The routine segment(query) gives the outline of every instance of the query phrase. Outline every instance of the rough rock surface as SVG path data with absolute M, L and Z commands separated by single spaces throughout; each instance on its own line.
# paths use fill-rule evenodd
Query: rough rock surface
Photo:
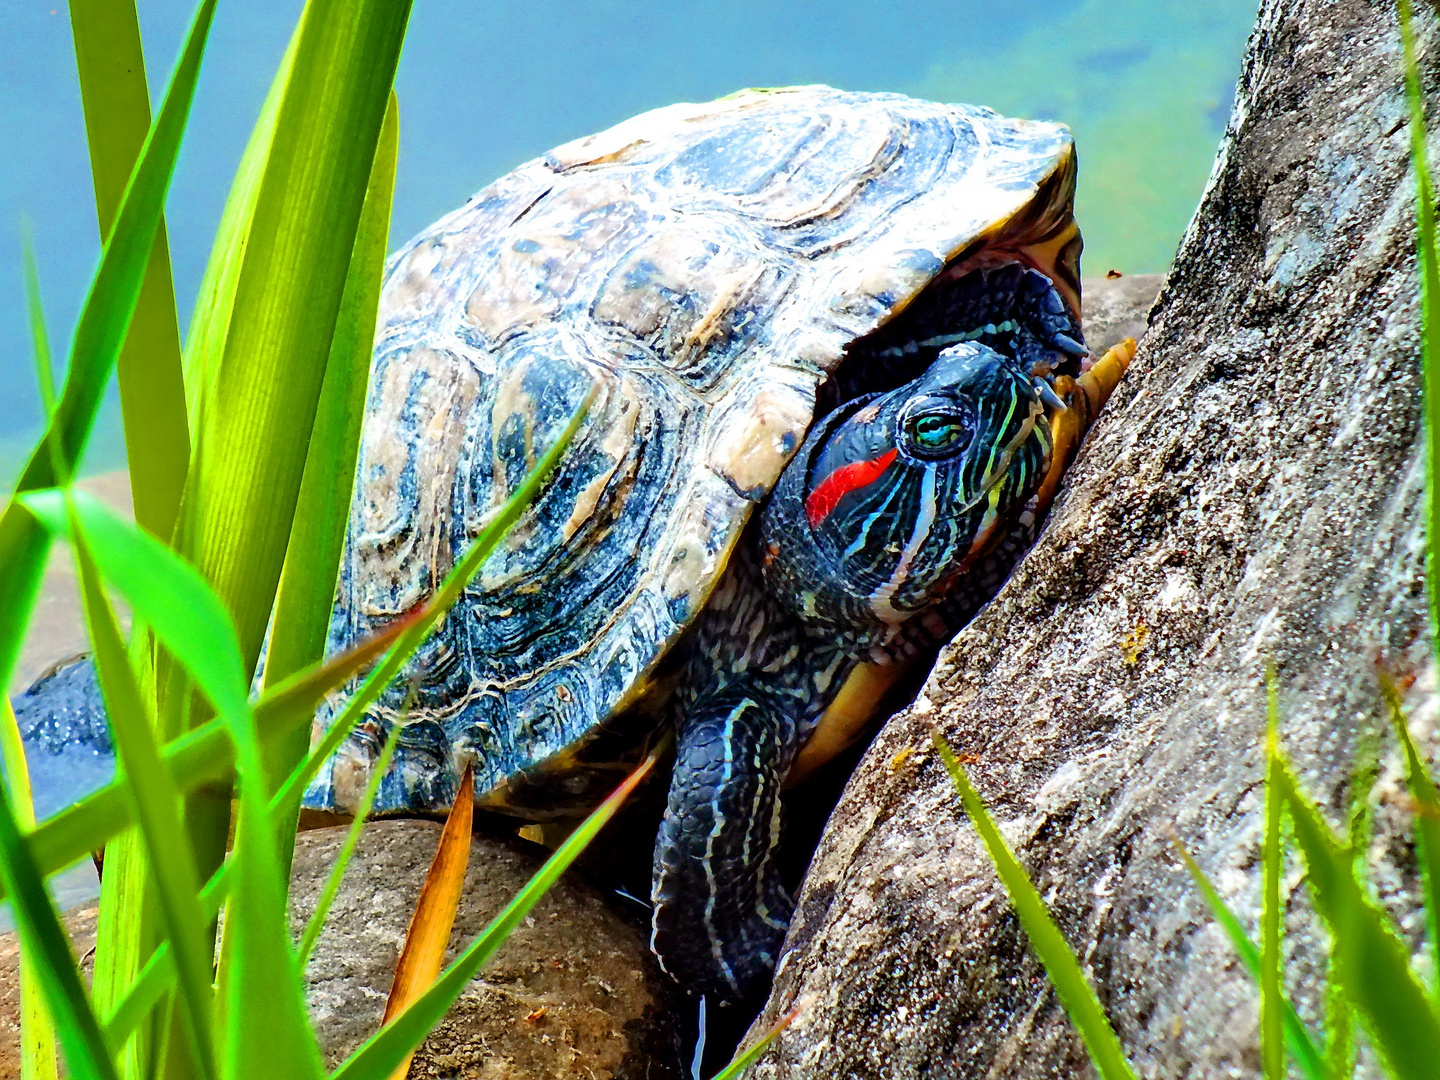
M 1277 668 L 1284 742 L 1314 797 L 1338 820 L 1358 744 L 1384 731 L 1374 663 L 1411 675 L 1412 726 L 1429 761 L 1436 757 L 1434 679 L 1424 618 L 1414 204 L 1394 7 L 1388 0 L 1264 0 L 1244 63 L 1234 113 L 1202 205 L 1185 238 L 1133 368 L 1090 437 L 1043 537 L 994 603 L 949 647 L 913 708 L 888 723 L 850 780 L 806 879 L 765 1023 L 798 1001 L 807 1008 L 754 1073 L 757 1077 L 1028 1077 L 1086 1075 L 1090 1067 L 928 742 L 934 725 L 955 745 L 1091 975 L 1141 1076 L 1257 1075 L 1256 992 L 1173 855 L 1169 835 L 1179 835 L 1254 933 L 1259 906 L 1265 661 Z M 1420 928 L 1409 826 L 1393 739 L 1384 739 L 1371 861 L 1380 894 L 1418 947 Z M 1325 939 L 1309 910 L 1297 862 L 1286 877 L 1289 986 L 1305 1016 L 1316 1019 Z M 1434 86 L 1434 10 L 1420 9 L 1426 71 Z
M 20 1080 L 22 1073 L 20 1053 L 20 1018 L 19 947 L 15 932 L 0 933 L 0 1080 Z M 91 974 L 99 907 L 93 905 L 68 912 L 62 918 L 74 949 L 81 960 L 81 971 L 88 981 Z
M 1083 326 L 1087 345 L 1098 355 L 1127 337 L 1139 340 L 1146 330 L 1148 313 L 1163 283 L 1163 276 L 1158 274 L 1139 274 L 1110 277 L 1087 278 L 1083 281 L 1084 307 Z
M 623 921 L 590 888 L 564 877 L 525 920 L 418 1052 L 410 1076 L 510 1080 L 549 1077 L 595 1080 L 659 1080 L 681 1076 L 679 1035 L 670 1017 L 670 987 L 658 974 L 642 933 Z M 367 824 L 306 974 L 312 1014 L 331 1067 L 378 1028 L 400 949 L 442 827 L 429 821 L 391 820 Z M 449 957 L 453 958 L 521 888 L 543 860 L 521 843 L 476 836 Z M 341 827 L 305 832 L 298 837 L 292 882 L 292 913 L 297 935 L 309 917 L 345 834 Z

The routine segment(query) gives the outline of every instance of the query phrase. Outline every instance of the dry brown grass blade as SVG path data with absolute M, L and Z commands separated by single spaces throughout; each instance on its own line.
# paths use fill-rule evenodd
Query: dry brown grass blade
M 467 869 L 471 842 L 473 810 L 473 766 L 467 765 L 440 840 L 435 857 L 418 900 L 399 960 L 385 1010 L 382 1027 L 430 988 L 441 971 L 453 927 Z M 407 1058 L 393 1075 L 391 1080 L 406 1080 L 412 1058 Z

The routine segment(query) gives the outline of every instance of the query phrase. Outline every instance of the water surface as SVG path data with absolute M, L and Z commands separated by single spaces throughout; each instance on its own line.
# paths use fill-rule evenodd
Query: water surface
M 1066 121 L 1076 132 L 1081 158 L 1079 212 L 1087 243 L 1086 272 L 1163 270 L 1201 192 L 1226 118 L 1255 0 L 838 0 L 639 2 L 416 0 L 399 79 L 403 134 L 391 240 L 412 235 L 505 171 L 552 146 L 675 100 L 704 100 L 742 88 L 814 82 L 984 104 L 1015 114 Z M 28 217 L 35 237 L 52 339 L 62 355 L 99 250 L 66 7 L 60 0 L 15 0 L 0 21 L 0 282 L 0 436 L 0 483 L 10 483 L 37 432 L 39 417 L 19 276 L 19 220 Z M 231 175 L 298 10 L 299 0 L 227 0 L 219 6 L 191 123 L 167 208 L 182 327 L 187 319 Z M 139 0 L 153 98 L 158 96 L 190 17 L 190 2 Z M 117 408 L 109 402 L 86 461 L 86 472 L 106 471 L 124 463 Z

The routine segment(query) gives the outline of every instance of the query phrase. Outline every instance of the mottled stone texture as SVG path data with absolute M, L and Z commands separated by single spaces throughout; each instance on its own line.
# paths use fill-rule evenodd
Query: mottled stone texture
M 1420 677 L 1409 692 L 1422 752 L 1435 758 L 1434 685 L 1424 618 L 1413 194 L 1394 7 L 1388 0 L 1265 0 L 1243 64 L 1236 108 L 1208 189 L 1155 309 L 1135 364 L 1091 436 L 1044 536 L 994 603 L 950 646 L 913 708 L 891 721 L 868 752 L 834 814 L 805 884 L 766 1021 L 800 1000 L 808 1007 L 754 1075 L 761 1077 L 1029 1077 L 1085 1075 L 1087 1061 L 927 740 L 937 725 L 958 750 L 1086 966 L 1142 1076 L 1257 1075 L 1255 990 L 1172 853 L 1169 836 L 1180 836 L 1253 931 L 1259 906 L 1264 663 L 1277 667 L 1284 742 L 1318 801 L 1338 819 L 1358 745 L 1383 727 L 1374 663 Z M 1418 945 L 1413 854 L 1393 739 L 1384 739 L 1372 860 L 1381 895 Z M 1316 1017 L 1325 939 L 1309 912 L 1298 862 L 1287 876 L 1290 985 L 1307 1017 Z M 1433 8 L 1420 9 L 1428 78 L 1435 87 Z
M 643 933 L 620 918 L 589 888 L 566 876 L 552 888 L 478 976 L 417 1053 L 410 1077 L 454 1080 L 528 1080 L 534 1076 L 582 1080 L 679 1080 L 681 1043 L 669 1006 L 674 991 L 656 969 Z M 379 1027 L 398 955 L 442 829 L 437 822 L 395 820 L 367 823 L 306 973 L 311 1012 L 329 1064 L 337 1063 Z M 476 836 L 447 961 L 471 941 L 540 867 L 542 853 L 515 842 Z M 297 938 L 310 915 L 344 837 L 343 827 L 304 832 L 298 839 L 292 876 L 293 919 Z M 0 1008 L 0 1045 L 3 1049 L 4 1013 Z M 0 937 L 0 973 L 5 956 Z

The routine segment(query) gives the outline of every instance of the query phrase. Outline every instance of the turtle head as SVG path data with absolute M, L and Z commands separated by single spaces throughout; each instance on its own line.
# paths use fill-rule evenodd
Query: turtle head
M 761 517 L 761 541 L 767 584 L 804 618 L 867 639 L 927 609 L 942 597 L 951 583 L 1004 533 L 1039 486 L 1049 464 L 1051 441 L 1045 414 L 1045 390 L 1018 362 L 982 344 L 965 343 L 946 348 L 920 377 L 896 389 L 850 401 L 820 420 L 786 469 Z

